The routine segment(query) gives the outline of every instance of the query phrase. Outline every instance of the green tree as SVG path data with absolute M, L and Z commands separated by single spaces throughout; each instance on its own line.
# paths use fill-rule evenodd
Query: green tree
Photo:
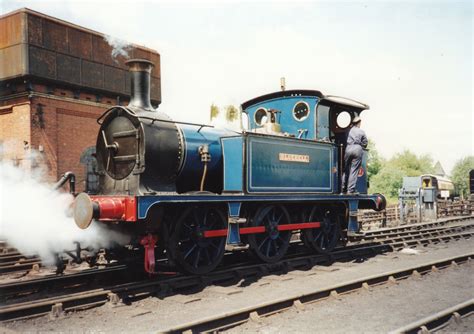
M 404 176 L 417 176 L 429 173 L 433 173 L 434 169 L 433 164 L 433 159 L 428 155 L 424 155 L 418 156 L 408 150 L 404 150 L 403 152 L 395 154 L 392 158 L 387 161 L 382 163 L 382 166 L 376 175 L 373 176 L 370 183 L 370 191 L 384 194 L 388 197 L 389 201 L 395 201 L 398 196 L 398 190 L 401 188 Z
M 210 118 L 211 122 L 214 118 L 218 117 L 218 116 L 220 112 L 219 107 L 214 104 L 212 104 L 210 108 Z
M 451 174 L 451 178 L 460 196 L 464 198 L 468 196 L 469 188 L 469 171 L 474 169 L 474 156 L 468 156 L 457 161 L 453 169 Z
M 239 110 L 234 106 L 233 105 L 229 105 L 225 107 L 226 116 L 226 120 L 230 122 L 231 122 L 238 119 L 239 114 Z
M 380 156 L 375 146 L 375 143 L 370 139 L 369 138 L 367 150 L 368 148 L 367 169 L 367 176 L 369 181 L 370 181 L 372 177 L 378 174 L 382 167 L 383 161 L 383 160 Z
M 402 185 L 403 176 L 405 176 L 404 172 L 398 168 L 394 167 L 389 164 L 384 164 L 380 171 L 373 177 L 370 185 L 371 187 L 370 191 L 374 193 L 381 193 L 385 195 L 389 200 L 393 202 L 398 196 L 398 191 Z
M 434 165 L 433 160 L 430 155 L 424 155 L 418 156 L 412 152 L 408 150 L 404 150 L 403 152 L 395 154 L 395 156 L 390 159 L 389 163 L 404 172 L 406 176 L 416 176 L 429 173 L 434 173 Z

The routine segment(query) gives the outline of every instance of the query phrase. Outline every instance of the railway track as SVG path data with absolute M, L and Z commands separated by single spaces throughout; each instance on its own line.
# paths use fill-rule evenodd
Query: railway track
M 444 218 L 431 222 L 418 223 L 414 224 L 401 225 L 399 226 L 382 228 L 374 230 L 366 230 L 364 236 L 359 238 L 366 240 L 369 238 L 381 238 L 388 234 L 403 233 L 410 231 L 415 231 L 432 228 L 441 228 L 447 225 L 458 222 L 459 223 L 466 221 L 473 220 L 474 216 L 463 216 L 457 217 Z
M 309 268 L 317 264 L 322 264 L 334 261 L 340 261 L 363 257 L 390 251 L 390 247 L 386 245 L 367 245 L 354 248 L 350 247 L 336 252 L 330 256 L 320 255 L 309 255 L 288 259 L 272 264 L 261 263 L 249 265 L 241 265 L 216 271 L 204 276 L 187 276 L 179 274 L 169 277 L 143 280 L 122 284 L 111 285 L 92 290 L 64 294 L 58 296 L 11 304 L 0 307 L 0 321 L 17 320 L 54 313 L 58 314 L 64 312 L 83 309 L 104 304 L 109 301 L 116 304 L 121 298 L 133 298 L 138 295 L 142 298 L 159 292 L 164 293 L 175 291 L 188 290 L 194 288 L 216 283 L 237 281 L 243 278 L 256 277 L 276 272 L 285 272 L 296 269 Z M 10 293 L 20 287 L 15 284 L 0 285 L 0 291 L 3 295 L 3 288 Z
M 132 277 L 151 279 L 147 276 L 144 276 L 141 265 L 125 265 L 114 265 L 110 267 L 86 269 L 79 272 L 60 275 L 49 275 L 38 278 L 33 278 L 22 280 L 16 280 L 6 283 L 0 284 L 0 303 L 7 304 L 12 300 L 25 299 L 36 293 L 48 293 L 52 290 L 75 292 L 82 292 L 92 283 L 97 286 L 104 285 L 109 286 L 112 280 L 117 284 L 130 281 Z M 354 245 L 338 248 L 338 252 L 335 255 L 319 256 L 318 262 L 330 262 L 337 258 L 342 259 L 341 254 L 361 254 L 361 249 L 368 249 L 376 245 L 375 243 L 366 243 L 363 245 Z M 232 263 L 221 267 L 220 271 L 232 270 L 237 262 L 239 267 L 256 265 L 261 267 L 262 264 L 254 259 L 249 259 L 248 256 L 241 257 L 242 254 L 237 253 L 235 254 L 229 253 L 225 262 Z M 157 262 L 157 268 L 164 269 L 164 273 L 155 277 L 155 279 L 169 278 L 171 276 L 178 279 L 185 276 L 179 272 L 165 271 L 173 268 L 169 266 L 166 260 L 162 259 Z M 301 244 L 294 253 L 288 254 L 287 259 L 290 260 L 298 259 L 311 262 L 314 254 L 308 255 L 307 250 Z M 269 265 L 270 269 L 262 269 L 264 272 L 273 271 L 279 268 L 289 267 L 289 262 L 281 261 L 280 263 Z M 379 249 L 374 249 L 374 254 L 392 249 L 389 247 L 379 247 Z M 365 256 L 370 253 L 364 251 Z M 304 248 L 305 252 L 299 251 Z M 298 263 L 298 268 L 302 265 Z M 134 276 L 130 273 L 136 273 Z
M 224 282 L 229 282 L 255 276 L 256 277 L 278 272 L 286 272 L 297 269 L 311 268 L 316 264 L 354 260 L 409 246 L 427 245 L 433 243 L 447 242 L 472 237 L 474 224 L 446 226 L 443 231 L 434 229 L 430 227 L 419 230 L 415 237 L 409 234 L 405 235 L 400 235 L 387 230 L 388 237 L 384 237 L 383 242 L 375 243 L 371 241 L 364 241 L 338 250 L 330 255 L 304 254 L 294 254 L 275 264 L 250 263 L 230 266 L 201 277 L 193 276 L 185 276 L 180 274 L 119 284 L 108 284 L 93 290 L 79 291 L 72 289 L 64 289 L 64 287 L 75 287 L 90 274 L 100 276 L 100 272 L 78 275 L 74 277 L 60 276 L 46 280 L 41 279 L 24 282 L 20 284 L 16 282 L 9 284 L 0 285 L 0 294 L 13 299 L 13 303 L 0 307 L 0 320 L 4 321 L 15 320 L 48 314 L 52 312 L 56 314 L 101 305 L 109 301 L 117 302 L 122 298 L 140 298 L 157 293 L 163 293 L 184 290 Z M 29 291 L 32 295 L 46 286 L 63 286 L 63 294 L 47 298 L 40 298 L 33 301 L 18 301 L 14 296 L 20 291 Z M 121 270 L 117 267 L 117 272 Z
M 437 229 L 443 229 L 444 226 L 457 221 L 461 221 L 472 218 L 470 217 L 456 216 L 458 217 L 454 217 L 439 219 L 438 221 L 400 226 L 375 230 L 368 230 L 363 238 L 359 238 L 360 241 L 373 241 L 380 242 L 380 239 L 385 238 L 389 239 L 396 235 L 401 236 L 406 236 L 411 235 L 415 237 L 420 233 L 416 232 L 422 229 L 431 228 L 435 231 Z M 36 267 L 41 267 L 42 265 L 41 259 L 35 255 L 24 255 L 20 253 L 14 248 L 9 246 L 6 241 L 0 241 L 0 275 L 6 274 L 23 273 L 27 272 Z
M 457 226 L 444 229 L 436 230 L 429 229 L 424 231 L 421 231 L 415 234 L 411 233 L 407 233 L 406 235 L 401 235 L 397 234 L 391 237 L 388 237 L 382 240 L 374 240 L 375 243 L 387 244 L 391 245 L 395 249 L 419 245 L 426 245 L 432 243 L 444 242 L 464 237 L 468 237 L 473 234 L 471 230 L 474 228 L 474 224 L 464 226 Z
M 40 258 L 34 255 L 25 255 L 18 252 L 16 248 L 11 247 L 4 241 L 0 241 L 0 274 L 13 273 L 13 272 L 29 270 L 33 268 L 36 265 L 40 266 L 41 262 Z
M 17 249 L 9 246 L 8 246 L 5 241 L 2 247 L 0 247 L 0 257 L 4 255 L 12 254 L 13 253 L 17 253 Z
M 425 228 L 419 225 L 407 226 L 400 228 L 385 229 L 384 231 L 376 231 L 367 234 L 365 238 L 358 241 L 338 250 L 344 249 L 348 251 L 361 245 L 378 244 L 376 243 L 388 244 L 397 249 L 411 245 L 444 241 L 459 237 L 449 235 L 454 231 L 459 232 L 471 229 L 472 225 L 453 226 L 448 229 L 445 227 L 448 222 L 441 222 L 425 224 Z M 0 285 L 0 292 L 1 290 L 0 301 L 4 302 L 15 294 L 16 290 L 21 291 L 23 297 L 40 290 L 45 287 L 50 287 L 54 285 L 60 289 L 70 286 L 77 287 L 82 286 L 81 281 L 88 282 L 95 280 L 104 280 L 109 281 L 109 272 L 114 272 L 119 275 L 127 270 L 131 270 L 128 266 L 122 265 L 110 268 L 98 269 L 88 269 L 78 273 L 62 275 L 51 275 L 38 279 L 31 279 L 16 283 L 16 282 Z M 255 261 L 250 260 L 243 261 L 238 254 L 228 254 L 227 258 L 229 263 L 240 263 L 240 265 L 248 265 L 255 264 Z M 301 257 L 307 254 L 307 249 L 297 244 L 292 254 L 288 254 L 287 258 Z M 162 260 L 157 264 L 160 268 L 166 261 Z M 426 240 L 419 240 L 423 238 L 424 236 Z M 426 237 L 431 235 L 431 239 Z M 104 278 L 99 278 L 103 274 Z
M 461 322 L 463 318 L 470 316 L 474 314 L 474 299 L 470 299 L 456 305 L 440 311 L 434 314 L 411 323 L 390 332 L 389 334 L 393 334 L 406 333 L 406 334 L 427 333 L 433 332 L 441 329 L 448 325 L 453 320 L 457 323 Z
M 44 277 L 6 283 L 0 284 L 0 303 L 4 305 L 8 303 L 10 299 L 15 298 L 15 299 L 26 298 L 36 293 L 42 292 L 47 294 L 51 290 L 65 290 L 72 289 L 77 290 L 86 289 L 100 277 L 100 280 L 106 280 L 110 282 L 120 282 L 119 277 L 131 268 L 125 265 L 117 265 L 112 267 L 97 269 L 98 268 L 89 269 L 79 272 L 66 275 L 51 275 Z
M 42 261 L 36 257 L 30 258 L 26 258 L 22 256 L 14 256 L 9 262 L 6 258 L 1 259 L 6 261 L 0 263 L 0 274 L 19 272 L 32 270 L 35 265 L 40 266 Z
M 335 296 L 357 291 L 361 289 L 368 289 L 373 286 L 394 282 L 398 280 L 405 279 L 411 276 L 419 277 L 431 272 L 440 270 L 465 263 L 471 260 L 474 255 L 474 251 L 470 253 L 397 270 L 390 271 L 337 284 L 330 287 L 292 296 L 287 296 L 267 302 L 250 306 L 244 308 L 228 311 L 205 318 L 182 324 L 178 326 L 165 329 L 159 332 L 169 333 L 198 332 L 209 332 L 223 330 L 237 326 L 251 320 L 256 320 L 260 318 L 272 315 L 292 308 L 303 309 L 305 304 L 309 304 Z M 396 333 L 410 332 L 410 330 L 416 330 L 418 325 L 425 326 L 429 323 L 435 323 L 437 318 L 442 318 L 441 314 L 433 316 L 428 319 L 424 319 L 418 323 L 396 331 Z M 472 299 L 461 306 L 469 312 L 472 312 Z M 454 313 L 453 309 L 449 309 L 447 313 Z

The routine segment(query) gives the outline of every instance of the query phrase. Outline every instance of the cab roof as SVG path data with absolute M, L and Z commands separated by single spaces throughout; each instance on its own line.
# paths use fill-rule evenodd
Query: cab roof
M 315 90 L 286 90 L 284 91 L 280 91 L 267 94 L 254 98 L 245 102 L 241 104 L 242 110 L 246 110 L 249 107 L 262 102 L 278 98 L 285 97 L 309 96 L 316 97 L 320 99 L 327 102 L 346 106 L 350 107 L 354 107 L 363 110 L 371 108 L 367 104 L 348 98 L 323 94 L 319 91 Z

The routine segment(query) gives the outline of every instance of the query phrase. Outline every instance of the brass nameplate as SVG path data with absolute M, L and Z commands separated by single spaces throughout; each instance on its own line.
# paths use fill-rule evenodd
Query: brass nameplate
M 309 163 L 310 161 L 310 159 L 309 155 L 290 154 L 288 153 L 279 153 L 279 160 L 282 161 L 296 162 L 305 163 Z

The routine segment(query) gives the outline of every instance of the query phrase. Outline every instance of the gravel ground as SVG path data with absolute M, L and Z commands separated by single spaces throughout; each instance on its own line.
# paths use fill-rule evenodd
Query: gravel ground
M 474 315 L 470 316 L 462 319 L 462 322 L 459 324 L 453 321 L 450 322 L 449 325 L 443 328 L 436 333 L 473 333 L 474 331 Z
M 196 293 L 146 298 L 128 305 L 107 305 L 89 310 L 65 315 L 63 318 L 51 320 L 47 317 L 4 324 L 4 330 L 25 333 L 42 332 L 117 333 L 158 332 L 177 325 L 212 315 L 268 301 L 285 296 L 304 294 L 317 289 L 321 289 L 358 278 L 409 267 L 414 264 L 425 263 L 464 254 L 473 253 L 474 239 L 432 246 L 424 248 L 418 254 L 392 253 L 373 257 L 362 263 L 337 263 L 329 267 L 316 266 L 311 271 L 294 271 L 285 275 L 272 275 L 261 278 L 256 281 L 242 281 L 236 286 L 210 286 Z M 231 332 L 332 332 L 384 332 L 420 318 L 473 297 L 474 289 L 473 281 L 474 273 L 473 263 L 431 274 L 420 279 L 412 278 L 395 285 L 374 288 L 368 292 L 359 292 L 343 296 L 339 299 L 323 301 L 308 306 L 302 311 L 289 310 L 278 315 L 263 319 L 260 323 L 249 323 L 231 330 Z
M 372 332 L 385 333 L 430 315 L 435 311 L 439 311 L 474 297 L 474 284 L 472 278 L 474 274 L 474 264 L 472 260 L 470 264 L 463 265 L 458 268 L 451 268 L 416 279 L 412 278 L 401 281 L 395 285 L 386 285 L 373 288 L 369 291 L 363 291 L 308 305 L 302 312 L 294 309 L 265 318 L 258 322 L 252 321 L 227 332 L 232 333 L 249 333 L 316 332 L 325 333 Z M 474 331 L 473 326 L 469 330 Z

